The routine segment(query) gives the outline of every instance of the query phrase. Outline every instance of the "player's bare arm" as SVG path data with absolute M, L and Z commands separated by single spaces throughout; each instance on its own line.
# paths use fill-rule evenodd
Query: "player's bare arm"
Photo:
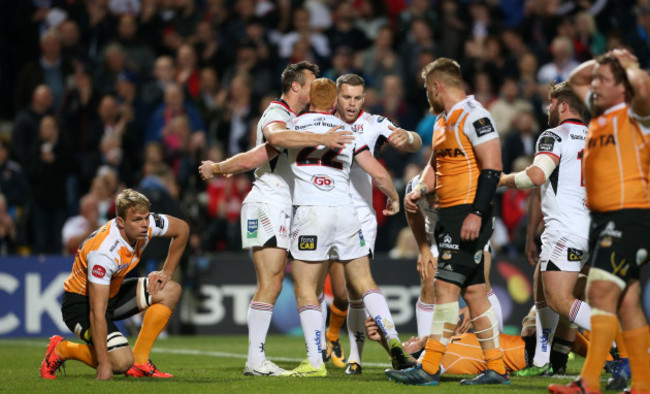
M 372 176 L 376 186 L 386 195 L 388 199 L 386 209 L 383 210 L 384 215 L 391 216 L 397 214 L 399 211 L 399 197 L 391 178 L 390 174 L 387 171 L 372 155 L 367 149 L 355 156 L 355 160 L 361 167 L 365 171 Z
M 408 131 L 404 129 L 390 125 L 388 127 L 392 132 L 389 137 L 388 141 L 390 145 L 397 149 L 401 151 L 412 153 L 418 152 L 422 146 L 422 141 L 420 136 L 416 133 L 412 131 Z
M 573 91 L 580 98 L 586 101 L 586 100 L 591 88 L 591 83 L 593 76 L 593 70 L 597 64 L 596 60 L 590 60 L 581 64 L 571 72 L 568 82 Z
M 88 291 L 90 310 L 89 312 L 91 332 L 93 340 L 93 345 L 97 359 L 97 365 L 96 380 L 108 380 L 112 378 L 113 374 L 112 368 L 107 348 L 107 330 L 106 313 L 109 297 L 110 286 L 88 282 Z
M 473 212 L 468 214 L 462 225 L 461 232 L 461 240 L 466 241 L 470 241 L 474 240 L 478 237 L 482 222 L 482 214 L 488 207 L 494 195 L 499 179 L 492 179 L 493 176 L 499 177 L 502 169 L 500 140 L 497 138 L 485 142 L 473 147 L 481 172 L 477 188 L 475 200 L 472 205 Z
M 405 196 L 404 201 L 405 210 L 412 212 L 418 212 L 417 202 L 423 197 L 435 188 L 435 172 L 436 164 L 435 151 L 433 151 L 429 161 L 425 167 L 420 177 L 420 181 L 409 194 Z
M 163 289 L 176 270 L 181 258 L 189 237 L 189 226 L 185 221 L 166 214 L 169 222 L 169 226 L 164 238 L 172 238 L 169 248 L 167 257 L 161 271 L 152 271 L 148 276 L 148 282 L 147 291 L 153 296 Z
M 240 153 L 224 161 L 216 163 L 211 161 L 202 161 L 199 171 L 201 178 L 205 181 L 213 178 L 214 176 L 223 175 L 227 176 L 253 170 L 263 163 L 273 159 L 281 153 L 268 143 L 257 146 L 248 151 Z
M 524 170 L 516 173 L 504 174 L 502 172 L 499 182 L 499 186 L 505 186 L 509 188 L 522 189 L 526 189 L 538 187 L 545 183 L 552 172 L 559 165 L 559 158 L 554 155 L 543 153 L 539 153 L 535 158 L 533 163 Z
M 418 245 L 419 253 L 417 263 L 417 270 L 422 280 L 428 279 L 428 268 L 430 264 L 435 269 L 434 257 L 431 252 L 431 245 L 426 235 L 425 219 L 423 213 L 419 210 L 412 212 L 405 210 L 406 218 Z
M 615 57 L 626 71 L 626 75 L 634 93 L 631 103 L 632 110 L 638 115 L 642 116 L 646 116 L 650 115 L 650 77 L 646 71 L 640 68 L 638 60 L 635 56 L 625 49 L 615 49 L 610 53 Z M 644 125 L 650 125 L 650 121 L 643 121 Z
M 275 122 L 268 125 L 263 129 L 264 137 L 270 144 L 287 148 L 295 148 L 324 145 L 330 148 L 342 148 L 347 144 L 354 142 L 354 133 L 350 131 L 337 131 L 344 126 L 338 126 L 331 128 L 324 134 L 319 134 L 307 132 L 290 130 L 286 129 L 286 124 L 279 122 Z

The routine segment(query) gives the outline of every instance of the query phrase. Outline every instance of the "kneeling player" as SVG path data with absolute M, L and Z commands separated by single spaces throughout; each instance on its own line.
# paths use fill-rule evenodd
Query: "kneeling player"
M 189 226 L 183 221 L 173 217 L 149 212 L 150 202 L 145 196 L 128 188 L 116 197 L 117 216 L 88 237 L 82 244 L 76 255 L 72 272 L 64 284 L 65 291 L 62 303 L 62 314 L 67 327 L 88 344 L 79 344 L 66 341 L 58 334 L 52 337 L 40 369 L 41 378 L 54 379 L 56 370 L 67 360 L 78 360 L 97 370 L 96 379 L 108 380 L 116 373 L 125 373 L 129 376 L 168 378 L 173 376 L 158 370 L 148 358 L 153 344 L 168 321 L 181 295 L 181 286 L 170 279 L 178 265 L 189 235 Z M 136 267 L 144 250 L 152 238 L 157 236 L 172 238 L 167 259 L 161 271 L 152 272 L 145 278 L 124 279 L 127 273 Z M 142 327 L 132 352 L 126 339 L 113 322 L 132 316 L 146 309 Z

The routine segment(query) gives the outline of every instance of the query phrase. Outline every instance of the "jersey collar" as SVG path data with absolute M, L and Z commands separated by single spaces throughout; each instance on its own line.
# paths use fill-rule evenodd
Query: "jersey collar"
M 450 109 L 449 113 L 445 112 L 444 111 L 444 116 L 447 121 L 449 115 L 453 114 L 454 112 L 455 111 L 463 106 L 465 102 L 469 101 L 474 99 L 474 95 L 469 95 L 464 99 L 462 100 L 457 103 Z
M 576 118 L 570 118 L 566 119 L 561 122 L 560 121 L 560 125 L 566 123 L 581 125 L 583 125 L 584 127 L 585 123 L 581 120 Z
M 291 109 L 287 102 L 284 99 L 280 98 L 272 101 L 272 103 L 274 103 L 280 105 L 284 107 L 293 114 L 295 115 L 297 114 L 293 111 Z
M 622 102 L 611 107 L 604 111 L 603 114 L 604 115 L 617 111 L 624 108 L 627 104 L 626 102 Z

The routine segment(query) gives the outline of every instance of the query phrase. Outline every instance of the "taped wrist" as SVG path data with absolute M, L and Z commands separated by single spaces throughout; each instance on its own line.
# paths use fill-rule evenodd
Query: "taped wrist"
M 472 204 L 472 212 L 479 216 L 483 216 L 487 211 L 493 198 L 499 182 L 501 171 L 486 169 L 481 171 L 480 175 L 478 179 L 477 189 L 474 201 Z

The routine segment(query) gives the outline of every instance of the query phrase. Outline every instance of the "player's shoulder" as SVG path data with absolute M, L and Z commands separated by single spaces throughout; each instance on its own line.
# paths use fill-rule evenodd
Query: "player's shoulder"
M 555 127 L 544 130 L 540 135 L 538 140 L 540 140 L 544 137 L 548 137 L 552 138 L 555 142 L 559 143 L 566 142 L 567 139 L 569 139 L 570 129 L 566 124 L 562 124 Z
M 286 121 L 293 119 L 296 115 L 285 103 L 278 101 L 272 101 L 269 105 L 265 110 L 261 118 L 273 118 L 282 119 Z
M 114 218 L 94 232 L 85 240 L 83 242 L 81 249 L 85 254 L 97 253 L 105 255 L 110 255 L 117 254 L 121 240 L 121 236 Z

